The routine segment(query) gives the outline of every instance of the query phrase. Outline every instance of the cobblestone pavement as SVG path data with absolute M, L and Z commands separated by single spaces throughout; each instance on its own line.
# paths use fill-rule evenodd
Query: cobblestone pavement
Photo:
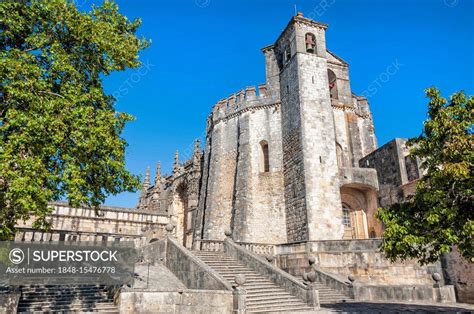
M 346 302 L 348 303 L 326 304 L 321 305 L 321 313 L 474 313 L 474 305 L 456 303 L 458 304 L 433 304 L 411 303 L 396 303 L 392 302 L 388 303 L 376 302 Z

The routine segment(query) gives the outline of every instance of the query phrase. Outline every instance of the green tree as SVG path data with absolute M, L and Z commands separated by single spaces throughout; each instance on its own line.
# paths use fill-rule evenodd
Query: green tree
M 425 122 L 423 132 L 419 137 L 410 140 L 407 144 L 411 147 L 410 156 L 422 161 L 422 169 L 426 173 L 417 183 L 415 194 L 405 202 L 386 208 L 379 209 L 377 216 L 385 225 L 382 248 L 391 260 L 413 258 L 417 259 L 423 264 L 436 261 L 444 253 L 450 252 L 454 245 L 458 246 L 460 252 L 469 262 L 474 262 L 474 197 L 473 166 L 474 162 L 473 135 L 474 96 L 468 97 L 462 92 L 455 93 L 447 102 L 436 88 L 428 88 L 425 93 L 430 100 L 428 106 L 428 118 Z
M 136 37 L 135 33 L 141 22 L 137 20 L 131 21 L 118 12 L 118 6 L 111 1 L 106 1 L 100 6 L 93 6 L 90 12 L 80 12 L 72 2 L 67 0 L 2 0 L 0 4 L 1 85 L 0 134 L 0 239 L 11 239 L 15 231 L 16 222 L 34 217 L 36 228 L 48 229 L 49 225 L 46 216 L 50 211 L 48 202 L 67 198 L 72 206 L 90 206 L 96 208 L 104 201 L 107 195 L 136 190 L 140 180 L 125 169 L 124 161 L 126 142 L 120 135 L 126 123 L 134 118 L 130 114 L 114 111 L 114 98 L 104 92 L 102 79 L 113 72 L 141 66 L 137 54 L 149 44 L 145 39 Z

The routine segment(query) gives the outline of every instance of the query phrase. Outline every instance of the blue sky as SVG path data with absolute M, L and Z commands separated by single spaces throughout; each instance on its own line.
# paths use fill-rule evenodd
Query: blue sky
M 470 0 L 383 1 L 355 0 L 277 1 L 251 0 L 166 0 L 116 0 L 122 13 L 130 18 L 141 17 L 143 24 L 138 33 L 152 40 L 152 46 L 139 55 L 145 67 L 114 74 L 105 79 L 106 90 L 118 96 L 117 109 L 134 115 L 137 119 L 126 127 L 124 135 L 129 144 L 127 152 L 127 167 L 131 172 L 143 175 L 146 167 L 151 167 L 153 177 L 157 161 L 161 159 L 163 171 L 170 172 L 175 151 L 189 151 L 194 139 L 203 136 L 207 116 L 215 102 L 247 86 L 264 83 L 264 60 L 260 48 L 273 43 L 294 13 L 294 5 L 308 17 L 329 24 L 326 36 L 327 47 L 350 64 L 351 86 L 354 93 L 368 95 L 374 118 L 377 138 L 380 146 L 395 137 L 411 137 L 419 134 L 426 115 L 426 101 L 423 90 L 432 85 L 439 87 L 445 97 L 462 88 L 470 95 L 474 94 L 474 26 L 472 18 L 474 14 L 474 2 Z M 106 204 L 133 208 L 139 194 L 125 193 L 107 198 Z M 74 0 L 82 10 L 89 10 L 90 4 L 102 1 Z

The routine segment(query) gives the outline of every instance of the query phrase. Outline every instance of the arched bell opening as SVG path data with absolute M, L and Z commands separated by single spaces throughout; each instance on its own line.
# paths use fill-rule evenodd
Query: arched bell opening
M 328 69 L 328 80 L 330 96 L 331 99 L 338 99 L 337 79 L 337 78 L 335 74 L 332 70 Z

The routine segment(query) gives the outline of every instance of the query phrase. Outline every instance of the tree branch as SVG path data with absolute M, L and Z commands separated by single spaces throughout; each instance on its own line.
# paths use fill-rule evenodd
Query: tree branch
M 47 91 L 39 91 L 39 93 L 49 94 L 52 95 L 65 99 L 65 97 L 59 94 L 53 92 Z

